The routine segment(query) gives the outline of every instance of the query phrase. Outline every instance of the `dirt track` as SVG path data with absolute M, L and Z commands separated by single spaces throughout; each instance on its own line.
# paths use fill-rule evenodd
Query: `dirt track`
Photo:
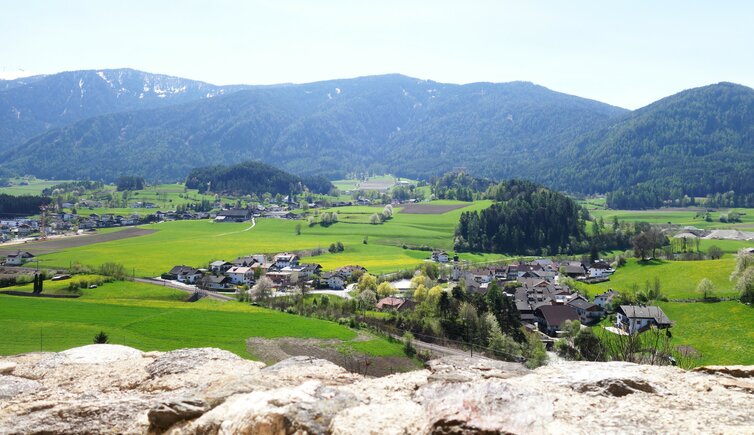
M 0 245 L 0 256 L 4 256 L 10 253 L 14 253 L 20 250 L 30 252 L 36 256 L 65 250 L 65 249 L 127 238 L 141 236 L 153 233 L 156 230 L 143 229 L 135 227 L 130 227 L 122 230 L 105 234 L 93 234 L 77 235 L 68 237 L 51 239 L 44 241 L 36 241 L 18 244 Z

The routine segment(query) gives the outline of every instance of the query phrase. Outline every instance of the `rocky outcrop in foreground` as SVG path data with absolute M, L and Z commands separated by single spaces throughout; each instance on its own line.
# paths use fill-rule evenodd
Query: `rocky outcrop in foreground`
M 221 350 L 209 348 L 146 353 L 118 345 L 91 345 L 57 353 L 33 353 L 0 359 L 0 433 L 115 433 L 236 434 L 330 433 L 339 434 L 387 433 L 600 433 L 618 432 L 645 433 L 754 433 L 754 367 L 709 367 L 691 373 L 672 367 L 643 366 L 626 363 L 560 363 L 530 371 L 514 363 L 456 357 L 430 361 L 425 369 L 379 378 L 363 378 L 327 361 L 297 356 L 268 367 Z

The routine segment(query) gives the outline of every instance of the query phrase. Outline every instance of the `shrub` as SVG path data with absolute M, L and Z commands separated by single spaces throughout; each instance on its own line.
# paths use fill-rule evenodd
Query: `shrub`
M 412 357 L 416 354 L 416 349 L 413 344 L 414 336 L 410 332 L 406 331 L 403 336 L 403 344 L 404 342 L 403 348 L 404 352 L 407 356 Z
M 31 275 L 19 275 L 21 276 L 16 277 L 16 284 L 20 285 L 27 284 L 33 282 L 35 276 Z
M 119 280 L 126 280 L 129 276 L 124 265 L 117 263 L 108 262 L 103 264 L 98 267 L 98 272 L 100 275 L 109 276 Z
M 99 333 L 94 336 L 93 343 L 98 344 L 105 344 L 109 343 L 109 338 L 107 334 L 103 331 L 100 331 Z

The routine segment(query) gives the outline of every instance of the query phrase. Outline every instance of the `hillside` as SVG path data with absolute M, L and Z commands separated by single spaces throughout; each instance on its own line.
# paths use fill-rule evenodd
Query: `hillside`
M 353 171 L 393 172 L 406 177 L 428 177 L 459 166 L 466 166 L 476 174 L 497 177 L 510 175 L 531 176 L 531 163 L 551 155 L 554 149 L 624 114 L 625 110 L 597 102 L 559 93 L 528 83 L 450 85 L 395 75 L 387 75 L 295 85 L 258 87 L 215 98 L 162 108 L 97 116 L 41 135 L 5 154 L 6 168 L 47 178 L 113 179 L 122 173 L 142 175 L 150 179 L 182 179 L 192 168 L 220 163 L 226 164 L 258 159 L 300 175 L 319 174 L 337 178 Z M 40 160 L 39 154 L 50 158 Z
M 186 187 L 190 189 L 198 189 L 199 193 L 204 193 L 208 191 L 241 195 L 247 195 L 252 194 L 261 195 L 265 193 L 287 195 L 301 192 L 306 182 L 298 177 L 261 162 L 250 161 L 230 166 L 219 165 L 194 169 L 189 174 L 186 180 Z M 334 186 L 326 181 L 312 179 L 308 188 L 317 193 L 328 193 Z
M 754 169 L 754 89 L 730 83 L 720 83 L 677 93 L 629 114 L 613 124 L 586 135 L 564 148 L 552 162 L 542 162 L 542 181 L 556 188 L 587 193 L 594 192 L 607 192 L 622 188 L 627 189 L 639 185 L 643 191 L 658 191 L 676 197 L 680 195 L 703 196 L 709 193 L 733 191 L 740 193 L 754 193 L 754 180 L 750 175 Z
M 486 194 L 487 198 L 496 201 L 491 207 L 478 211 L 463 212 L 455 232 L 455 249 L 459 251 L 488 252 L 513 254 L 542 255 L 565 252 L 570 253 L 584 251 L 588 246 L 580 243 L 586 238 L 584 221 L 579 205 L 572 199 L 561 193 L 552 191 L 529 181 L 509 180 L 489 188 Z
M 110 113 L 159 107 L 218 96 L 238 90 L 240 86 L 222 87 L 196 81 L 127 69 L 91 70 L 66 72 L 45 76 L 36 76 L 12 80 L 0 80 L 0 150 L 5 150 L 49 129 L 64 126 L 91 117 Z
M 44 178 L 113 180 L 124 173 L 143 176 L 151 181 L 181 181 L 193 168 L 257 160 L 302 176 L 321 175 L 334 179 L 350 173 L 392 173 L 406 178 L 427 179 L 460 167 L 477 177 L 530 179 L 559 190 L 583 193 L 618 192 L 609 198 L 624 208 L 658 207 L 666 200 L 735 190 L 737 194 L 754 193 L 754 182 L 748 175 L 754 168 L 754 90 L 740 85 L 722 83 L 684 91 L 632 112 L 590 100 L 563 94 L 526 82 L 453 85 L 395 75 L 374 76 L 303 84 L 254 87 L 222 87 L 128 70 L 72 72 L 0 83 L 0 129 L 0 145 L 17 144 L 0 155 L 0 173 L 31 174 Z M 17 141 L 38 132 L 44 132 L 22 144 Z

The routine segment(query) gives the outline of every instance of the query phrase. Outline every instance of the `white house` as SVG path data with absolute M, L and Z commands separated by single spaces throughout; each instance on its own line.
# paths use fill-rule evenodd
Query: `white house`
M 669 328 L 673 324 L 662 310 L 656 306 L 647 306 L 621 305 L 616 312 L 616 326 L 631 333 L 641 332 L 653 325 L 659 328 Z
M 203 273 L 199 270 L 195 268 L 188 266 L 179 265 L 172 268 L 169 274 L 175 276 L 178 281 L 183 283 L 194 284 L 203 277 Z
M 604 310 L 597 305 L 579 297 L 570 300 L 567 304 L 568 305 L 574 308 L 579 316 L 581 323 L 587 324 L 599 320 L 604 313 Z
M 436 262 L 445 263 L 449 262 L 449 256 L 447 252 L 443 251 L 433 251 L 432 254 L 431 259 Z
M 347 281 L 346 277 L 339 273 L 331 273 L 324 276 L 323 275 L 323 279 L 325 279 L 330 289 L 340 290 L 344 289 Z
M 281 253 L 283 254 L 278 254 L 274 257 L 273 261 L 276 267 L 281 268 L 281 269 L 286 267 L 298 265 L 299 261 L 299 257 L 294 254 L 285 253 Z
M 595 261 L 588 269 L 588 278 L 599 278 L 612 275 L 615 271 L 607 262 L 601 261 Z
M 230 267 L 224 274 L 229 277 L 232 283 L 239 285 L 244 284 L 251 285 L 254 281 L 254 269 L 250 267 Z
M 231 279 L 226 276 L 220 275 L 210 275 L 203 279 L 203 284 L 208 288 L 214 290 L 222 290 L 227 289 Z
M 600 307 L 605 310 L 609 307 L 612 302 L 614 298 L 618 296 L 618 292 L 611 289 L 602 294 L 595 296 L 594 303 Z
M 225 272 L 233 266 L 233 264 L 229 262 L 222 260 L 216 260 L 218 261 L 211 262 L 209 265 L 210 269 L 212 272 L 221 274 Z
M 28 252 L 24 251 L 19 251 L 14 254 L 7 254 L 5 264 L 11 266 L 20 266 L 34 258 L 34 255 Z

